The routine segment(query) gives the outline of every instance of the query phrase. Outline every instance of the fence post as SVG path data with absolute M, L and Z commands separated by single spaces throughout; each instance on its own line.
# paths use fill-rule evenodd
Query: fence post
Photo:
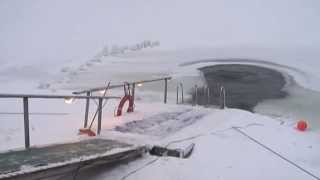
M 168 79 L 167 78 L 163 79 L 165 80 L 164 95 L 164 102 L 166 105 L 167 101 L 167 83 Z
M 89 109 L 90 100 L 88 97 L 86 100 L 85 115 L 84 124 L 84 128 L 88 127 L 87 126 L 88 121 Z M 88 91 L 86 94 L 87 96 L 91 96 L 91 92 Z
M 100 135 L 101 130 L 101 126 L 102 112 L 102 100 L 104 99 L 100 98 L 99 97 L 98 108 L 98 125 L 97 134 Z
M 24 129 L 25 143 L 25 147 L 26 149 L 30 148 L 30 142 L 29 125 L 29 114 L 28 101 L 28 97 L 23 97 L 23 102 L 24 118 Z

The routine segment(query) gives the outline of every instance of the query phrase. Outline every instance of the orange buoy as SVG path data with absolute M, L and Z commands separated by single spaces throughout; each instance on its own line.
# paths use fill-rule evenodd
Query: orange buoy
M 305 131 L 307 127 L 307 122 L 303 120 L 299 120 L 297 123 L 297 129 L 301 131 Z

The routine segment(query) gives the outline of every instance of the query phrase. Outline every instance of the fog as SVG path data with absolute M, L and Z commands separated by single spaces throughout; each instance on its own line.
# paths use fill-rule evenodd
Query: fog
M 92 57 L 106 45 L 135 43 L 147 39 L 160 41 L 162 49 L 196 48 L 209 47 L 256 47 L 289 49 L 294 48 L 318 48 L 320 44 L 320 2 L 316 0 L 240 0 L 225 0 L 221 1 L 215 0 L 190 1 L 180 0 L 133 0 L 129 1 L 119 0 L 93 0 L 89 1 L 65 0 L 46 1 L 36 0 L 23 1 L 19 0 L 0 0 L 0 57 L 1 69 L 11 68 L 19 64 L 23 66 L 48 67 L 53 68 L 69 61 L 82 61 Z

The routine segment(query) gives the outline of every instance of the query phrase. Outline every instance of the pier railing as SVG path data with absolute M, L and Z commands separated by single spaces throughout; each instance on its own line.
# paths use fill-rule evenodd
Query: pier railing
M 214 97 L 213 91 L 214 89 L 205 86 L 203 87 L 198 87 L 196 84 L 193 88 L 192 97 L 192 105 L 194 106 L 199 104 L 199 100 L 202 96 L 202 99 L 205 98 L 205 101 L 202 103 L 207 106 L 211 104 L 211 98 Z M 215 92 L 219 92 L 218 97 L 218 103 L 220 107 L 220 109 L 224 109 L 226 106 L 226 91 L 224 87 L 225 86 L 218 86 L 219 89 Z M 179 93 L 179 88 L 177 85 L 177 103 L 178 105 Z M 201 97 L 199 96 L 202 95 Z M 183 92 L 182 93 L 183 95 Z
M 101 129 L 102 109 L 102 102 L 103 100 L 112 99 L 118 99 L 121 97 L 109 96 L 105 97 L 99 96 L 89 96 L 69 95 L 58 95 L 30 94 L 0 94 L 0 98 L 13 98 L 20 99 L 22 100 L 23 108 L 24 126 L 24 130 L 25 148 L 29 149 L 30 145 L 30 141 L 29 122 L 29 99 L 63 99 L 66 101 L 71 101 L 74 99 L 84 99 L 88 100 L 93 99 L 98 99 L 99 101 L 98 110 L 99 108 L 98 119 L 98 132 L 99 134 Z
M 132 95 L 134 98 L 136 84 L 138 86 L 146 83 L 150 83 L 160 81 L 164 81 L 164 100 L 163 100 L 165 104 L 167 103 L 168 89 L 168 81 L 172 79 L 172 77 L 164 77 L 162 78 L 153 79 L 149 80 L 145 80 L 130 82 L 126 82 L 122 84 L 112 85 L 108 86 L 108 89 L 122 88 L 125 86 L 131 87 L 132 89 Z M 106 89 L 105 85 L 104 87 L 98 87 L 84 90 L 78 91 L 73 92 L 73 94 L 78 95 L 82 94 L 86 94 L 87 97 L 92 97 L 91 95 L 95 92 L 103 91 L 107 90 Z M 90 100 L 91 99 L 87 98 L 86 101 L 85 115 L 84 122 L 84 127 L 86 128 L 88 124 L 88 116 L 89 112 Z

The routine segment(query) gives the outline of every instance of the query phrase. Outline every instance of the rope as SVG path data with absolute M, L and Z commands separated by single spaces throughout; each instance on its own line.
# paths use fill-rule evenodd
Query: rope
M 246 128 L 252 126 L 263 126 L 262 124 L 256 123 L 252 123 L 242 127 L 234 127 L 228 128 L 221 130 L 211 132 L 208 134 L 200 134 L 193 136 L 177 140 L 172 141 L 168 143 L 165 147 L 167 148 L 169 145 L 181 142 L 199 138 L 200 137 L 210 135 L 215 135 L 218 133 L 222 133 L 233 129 L 240 133 L 254 142 L 258 144 L 267 150 L 271 152 L 281 158 L 310 176 L 317 180 L 320 180 L 320 178 L 313 174 L 307 170 L 298 165 L 292 161 L 286 158 L 260 142 L 253 138 L 248 135 L 239 129 L 242 128 Z M 121 178 L 121 180 L 125 180 L 125 179 L 139 171 L 152 164 L 156 162 L 159 158 L 159 157 L 155 159 L 149 162 L 148 162 L 141 167 L 129 173 Z
M 317 180 L 320 180 L 320 178 L 313 174 L 309 171 L 300 166 L 287 158 L 283 156 L 277 152 L 268 147 L 252 137 L 245 133 L 246 132 L 241 131 L 239 127 L 232 127 L 232 129 L 233 129 L 249 139 L 255 143 L 259 145 L 265 149 L 279 157 L 285 161 L 299 169 L 310 176 Z
M 214 135 L 219 132 L 220 133 L 233 129 L 231 128 L 227 128 L 225 129 L 211 132 L 208 134 L 205 133 L 199 134 L 185 138 L 171 141 L 166 144 L 168 145 L 165 145 L 165 149 L 166 148 L 171 145 L 174 144 L 182 142 L 191 140 L 196 139 L 200 137 L 210 135 Z M 156 162 L 160 157 L 157 158 L 152 160 L 148 162 L 142 166 L 130 172 L 121 178 L 120 180 L 124 180 L 130 176 L 145 168 L 150 165 Z M 250 126 L 259 125 L 261 124 L 254 123 L 244 126 L 243 128 L 249 127 Z
M 159 156 L 158 158 L 156 158 L 148 162 L 142 166 L 132 171 L 121 178 L 121 180 L 125 180 L 125 179 L 141 170 L 150 165 L 154 163 L 159 160 Z
M 121 178 L 120 180 L 124 180 L 130 176 L 147 167 L 148 166 L 149 166 L 159 160 L 160 157 L 158 157 L 146 163 L 142 166 L 130 172 Z M 199 134 L 194 136 L 193 136 L 177 140 L 174 140 L 168 143 L 165 147 L 166 149 L 169 145 L 181 142 L 190 140 L 195 139 L 202 136 L 205 136 L 205 134 Z

